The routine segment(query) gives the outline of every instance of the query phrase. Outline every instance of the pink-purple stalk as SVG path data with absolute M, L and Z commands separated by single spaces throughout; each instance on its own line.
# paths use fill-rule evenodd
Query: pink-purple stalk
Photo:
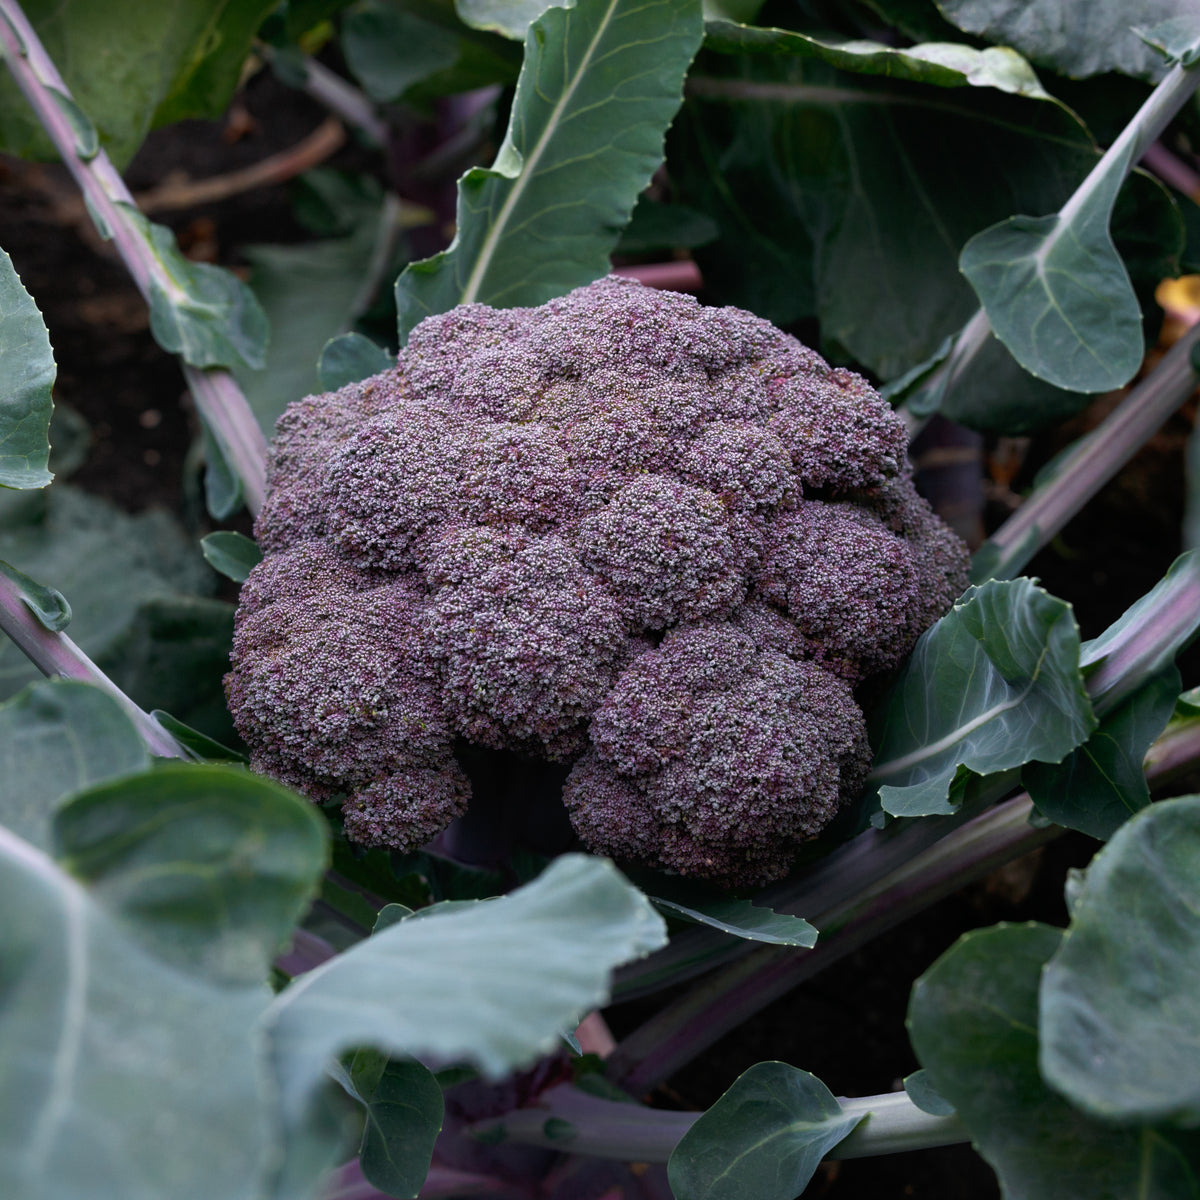
M 0 46 L 9 70 L 76 181 L 103 237 L 109 235 L 141 294 L 150 303 L 152 281 L 170 296 L 180 287 L 160 263 L 146 235 L 132 218 L 129 209 L 137 209 L 131 194 L 103 148 L 85 157 L 80 152 L 76 131 L 56 94 L 73 105 L 70 93 L 16 0 L 0 0 Z M 181 362 L 182 370 L 200 415 L 218 441 L 234 473 L 240 478 L 247 507 L 255 514 L 261 506 L 265 489 L 266 440 L 234 377 L 224 368 L 201 369 Z

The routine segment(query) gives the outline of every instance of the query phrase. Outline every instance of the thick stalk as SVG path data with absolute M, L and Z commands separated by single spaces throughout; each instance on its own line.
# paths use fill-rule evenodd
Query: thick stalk
M 926 818 L 919 821 L 893 822 L 883 830 L 869 829 L 830 853 L 800 876 L 767 889 L 756 896 L 757 902 L 774 910 L 816 921 L 816 915 L 838 910 L 849 899 L 867 893 L 974 816 L 1012 790 L 1017 785 L 1017 773 L 1010 772 L 983 782 L 978 799 L 951 816 Z M 674 937 L 668 947 L 616 972 L 614 1000 L 632 999 L 687 980 L 750 952 L 753 945 L 711 928 L 699 927 Z
M 57 95 L 73 107 L 71 95 L 16 0 L 0 0 L 0 49 L 13 76 L 79 186 L 101 235 L 109 235 L 140 292 L 149 304 L 152 280 L 169 293 L 178 290 L 124 206 L 135 207 L 134 199 L 104 150 L 81 155 L 76 130 Z M 181 362 L 183 373 L 199 412 L 225 451 L 229 464 L 242 481 L 247 507 L 256 514 L 265 496 L 266 440 L 233 375 L 221 368 L 200 369 Z
M 1195 325 L 1180 338 L 1146 379 L 1136 386 L 1098 429 L 1079 440 L 1055 466 L 1053 476 L 1035 491 L 982 547 L 976 560 L 989 577 L 1004 579 L 1014 577 L 1118 471 L 1122 468 L 1188 398 L 1200 380 L 1191 362 L 1192 349 L 1200 342 L 1200 325 Z
M 593 1096 L 565 1084 L 543 1094 L 537 1107 L 517 1110 L 476 1125 L 471 1131 L 490 1140 L 502 1127 L 505 1141 L 627 1162 L 667 1163 L 677 1143 L 702 1114 L 694 1112 L 663 1111 Z M 905 1092 L 838 1100 L 846 1114 L 869 1117 L 827 1155 L 832 1159 L 861 1158 L 969 1141 L 969 1133 L 956 1116 L 936 1117 L 918 1109 Z M 551 1126 L 553 1136 L 545 1132 L 550 1121 L 567 1122 L 569 1133 L 560 1124 Z
M 619 1044 L 607 1062 L 607 1075 L 635 1096 L 650 1090 L 770 1003 L 877 936 L 1004 863 L 1042 845 L 1063 831 L 1056 827 L 1036 828 L 1028 823 L 1032 806 L 1028 796 L 1020 796 L 974 819 L 908 861 L 857 896 L 812 917 L 823 938 L 814 949 L 803 952 L 781 947 L 763 947 L 753 950 L 668 1005 Z
M 134 723 L 151 753 L 160 757 L 189 758 L 188 754 L 172 735 L 117 687 L 73 641 L 63 633 L 50 631 L 42 625 L 24 603 L 19 588 L 0 572 L 0 632 L 6 633 L 45 676 L 78 680 L 96 685 L 115 699 Z

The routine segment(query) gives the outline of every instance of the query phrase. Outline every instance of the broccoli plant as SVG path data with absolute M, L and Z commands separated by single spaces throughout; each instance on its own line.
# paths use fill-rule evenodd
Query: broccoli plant
M 64 480 L 83 455 L 78 418 L 53 403 L 55 330 L 0 252 L 0 631 L 0 843 L 0 1194 L 31 1200 L 449 1200 L 795 1200 L 823 1163 L 971 1142 L 1009 1200 L 1192 1199 L 1200 1192 L 1200 798 L 1162 793 L 1200 765 L 1200 700 L 1176 660 L 1200 627 L 1200 550 L 1193 547 L 1127 595 L 1121 567 L 1093 563 L 1062 599 L 1019 571 L 1072 554 L 1070 521 L 1200 384 L 1200 321 L 1172 331 L 1154 286 L 1197 267 L 1199 29 L 1191 3 L 925 0 L 702 6 L 695 0 L 458 0 L 453 6 L 406 0 L 180 0 L 161 7 L 0 0 L 0 52 L 15 87 L 0 95 L 0 143 L 11 153 L 62 158 L 101 240 L 130 273 L 159 346 L 178 358 L 197 419 L 190 531 L 160 514 L 124 515 Z M 322 234 L 314 244 L 251 250 L 252 280 L 183 255 L 170 229 L 150 222 L 119 173 L 149 127 L 222 112 L 241 79 L 267 69 L 329 110 L 354 174 L 312 173 L 294 204 Z M 852 954 L 874 981 L 881 936 L 955 890 L 1070 831 L 1092 862 L 1062 878 L 1067 927 L 1013 922 L 973 931 L 904 978 L 908 1038 L 867 1086 L 811 1073 L 824 1027 L 773 1045 L 767 1005 Z M 983 435 L 1037 439 L 1088 408 L 1089 430 L 1028 477 L 991 473 L 1000 515 L 967 505 L 973 555 L 918 491 L 909 438 L 957 437 L 926 457 L 958 471 Z M 202 537 L 203 557 L 240 588 L 235 617 L 192 542 L 245 507 L 254 522 Z M 739 1075 L 711 1048 L 739 1030 L 760 1061 Z M 821 1195 L 884 1194 L 849 1171 L 823 1177 Z M 712 1078 L 702 1101 L 679 1078 L 700 1062 Z M 279 172 L 276 158 L 215 191 Z M 957 507 L 981 491 L 978 458 Z M 1105 616 L 1076 620 L 1100 592 Z
M 855 687 L 894 668 L 967 585 L 967 550 L 913 490 L 903 423 L 859 375 L 832 368 L 797 341 L 751 314 L 609 277 L 536 308 L 459 307 L 417 325 L 394 369 L 292 406 L 280 420 L 255 535 L 266 555 L 243 588 L 227 695 L 254 767 L 322 800 L 341 795 L 346 833 L 357 844 L 413 850 L 468 809 L 471 783 L 453 753 L 455 740 L 570 766 L 562 796 L 575 831 L 592 851 L 721 883 L 760 885 L 785 876 L 800 844 L 818 833 L 860 789 L 871 758 Z

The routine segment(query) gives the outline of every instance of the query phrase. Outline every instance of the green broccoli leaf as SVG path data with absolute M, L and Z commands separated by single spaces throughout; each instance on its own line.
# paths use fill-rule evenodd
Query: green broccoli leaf
M 239 583 L 244 582 L 253 568 L 262 560 L 262 552 L 251 538 L 233 531 L 217 531 L 204 537 L 201 541 L 201 548 L 205 558 L 213 568 L 228 578 Z
M 1057 1200 L 1096 1200 L 1100 1197 L 1170 1200 L 1196 1195 L 1200 1153 L 1196 1138 L 1161 1127 L 1122 1125 L 1099 1121 L 1071 1105 L 1048 1087 L 1039 1071 L 1038 988 L 1042 971 L 1060 945 L 1061 931 L 1042 925 L 1000 925 L 965 935 L 915 983 L 907 1022 L 914 1049 L 938 1093 L 952 1104 L 971 1134 L 975 1147 L 996 1170 L 1005 1197 L 1053 1197 Z
M 1134 26 L 1154 26 L 1160 22 L 1195 10 L 1189 0 L 1074 0 L 936 0 L 941 13 L 961 30 L 991 42 L 1013 47 L 1034 62 L 1076 79 L 1116 71 L 1142 79 L 1157 80 L 1166 71 L 1161 55 L 1144 43 L 1134 31 Z
M 502 307 L 539 304 L 605 274 L 610 254 L 638 196 L 661 161 L 663 133 L 680 105 L 683 77 L 702 36 L 699 0 L 585 0 L 572 9 L 550 9 L 531 25 L 508 132 L 492 168 L 474 168 L 460 179 L 456 238 L 446 252 L 408 266 L 395 285 L 401 343 L 422 318 L 474 300 Z
M 887 701 L 875 712 L 870 736 L 877 755 L 869 779 L 878 787 L 880 802 L 887 813 L 910 816 L 952 812 L 951 787 L 964 770 L 983 776 L 1034 762 L 1058 762 L 1093 732 L 1097 725 L 1080 670 L 1080 636 L 1070 605 L 1053 597 L 1026 578 L 970 588 L 951 611 L 922 636 Z
M 47 331 L 38 308 L 21 283 L 8 255 L 0 250 L 0 362 L 4 373 L 0 380 L 0 486 L 14 488 L 41 488 L 54 478 L 48 469 L 50 448 L 48 433 L 53 406 L 52 393 L 56 369 Z
M 851 1133 L 863 1116 L 846 1114 L 828 1088 L 813 1075 L 780 1062 L 761 1062 L 748 1069 L 685 1134 L 671 1155 L 667 1171 L 675 1200 L 793 1200 L 807 1185 L 824 1155 Z
M 22 7 L 79 107 L 99 133 L 100 140 L 120 169 L 129 161 L 152 125 L 160 125 L 188 117 L 219 117 L 236 88 L 257 27 L 275 5 L 275 0 L 165 0 L 150 6 L 139 0 L 24 0 Z M 0 149 L 27 157 L 58 158 L 6 72 L 0 79 Z
M 6 985 L 0 997 L 0 1055 L 9 1067 L 0 1080 L 0 1194 L 31 1200 L 86 1196 L 98 1200 L 261 1200 L 278 1163 L 277 1097 L 269 1077 L 261 1021 L 271 997 L 265 985 L 269 958 L 311 899 L 326 856 L 324 822 L 309 802 L 245 771 L 179 764 L 102 786 L 75 797 L 56 816 L 56 836 L 76 877 L 6 829 L 0 829 L 0 901 L 8 915 L 0 934 Z
M 664 944 L 665 926 L 644 898 L 604 860 L 571 854 L 555 860 L 537 880 L 500 899 L 397 921 L 291 984 L 277 999 L 269 1020 L 288 1121 L 301 1120 L 311 1091 L 320 1084 L 326 1061 L 348 1048 L 369 1045 L 389 1053 L 431 1053 L 444 1060 L 469 1061 L 496 1077 L 553 1047 L 561 1032 L 607 997 L 612 968 Z
M 1143 769 L 1145 753 L 1171 717 L 1180 688 L 1179 670 L 1171 665 L 1105 717 L 1100 726 L 1087 741 L 1058 764 L 1034 763 L 1023 768 L 1022 779 L 1041 815 L 1057 824 L 1078 830 L 1106 841 L 1134 813 L 1150 804 L 1150 792 Z

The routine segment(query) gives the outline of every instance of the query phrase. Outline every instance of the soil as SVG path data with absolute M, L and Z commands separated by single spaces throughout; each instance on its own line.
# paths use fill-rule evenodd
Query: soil
M 134 512 L 157 504 L 174 511 L 194 527 L 203 521 L 185 463 L 197 428 L 177 365 L 151 339 L 144 305 L 110 248 L 98 241 L 74 199 L 74 187 L 63 169 L 0 158 L 0 241 L 45 314 L 59 366 L 56 398 L 85 417 L 92 435 L 90 455 L 73 480 Z M 998 921 L 1067 921 L 1061 890 L 1067 868 L 1086 865 L 1096 844 L 1073 834 L 948 899 L 844 960 L 771 1007 L 676 1077 L 658 1099 L 670 1106 L 701 1108 L 711 1104 L 742 1070 L 761 1059 L 782 1059 L 817 1074 L 839 1095 L 863 1095 L 892 1090 L 915 1065 L 903 1026 L 911 982 L 966 930 Z M 1158 579 L 1179 550 L 1184 446 L 1192 421 L 1181 414 L 1164 430 L 1030 568 L 1052 592 L 1072 599 L 1085 637 L 1094 636 Z M 224 174 L 300 142 L 325 119 L 325 112 L 265 74 L 250 80 L 230 118 L 218 123 L 190 122 L 153 134 L 126 173 L 135 192 L 182 171 L 194 179 Z M 926 1197 L 930 1200 L 983 1200 L 1000 1194 L 990 1169 L 967 1146 L 825 1165 L 805 1196 L 857 1200 Z M 294 219 L 286 183 L 161 216 L 193 256 L 238 267 L 240 247 L 256 242 L 292 241 L 307 235 Z M 1012 467 L 1013 444 L 992 445 L 984 477 L 991 500 L 980 518 L 993 525 L 1006 514 L 1005 501 L 1027 483 L 1035 469 L 1099 413 L 1096 407 L 1068 427 L 1017 446 L 1019 465 Z M 644 1003 L 613 1008 L 610 1022 L 619 1036 L 650 1012 Z M 1194 653 L 1183 661 L 1185 685 L 1198 683 L 1200 663 Z M 351 144 L 330 162 L 353 167 L 362 156 Z

